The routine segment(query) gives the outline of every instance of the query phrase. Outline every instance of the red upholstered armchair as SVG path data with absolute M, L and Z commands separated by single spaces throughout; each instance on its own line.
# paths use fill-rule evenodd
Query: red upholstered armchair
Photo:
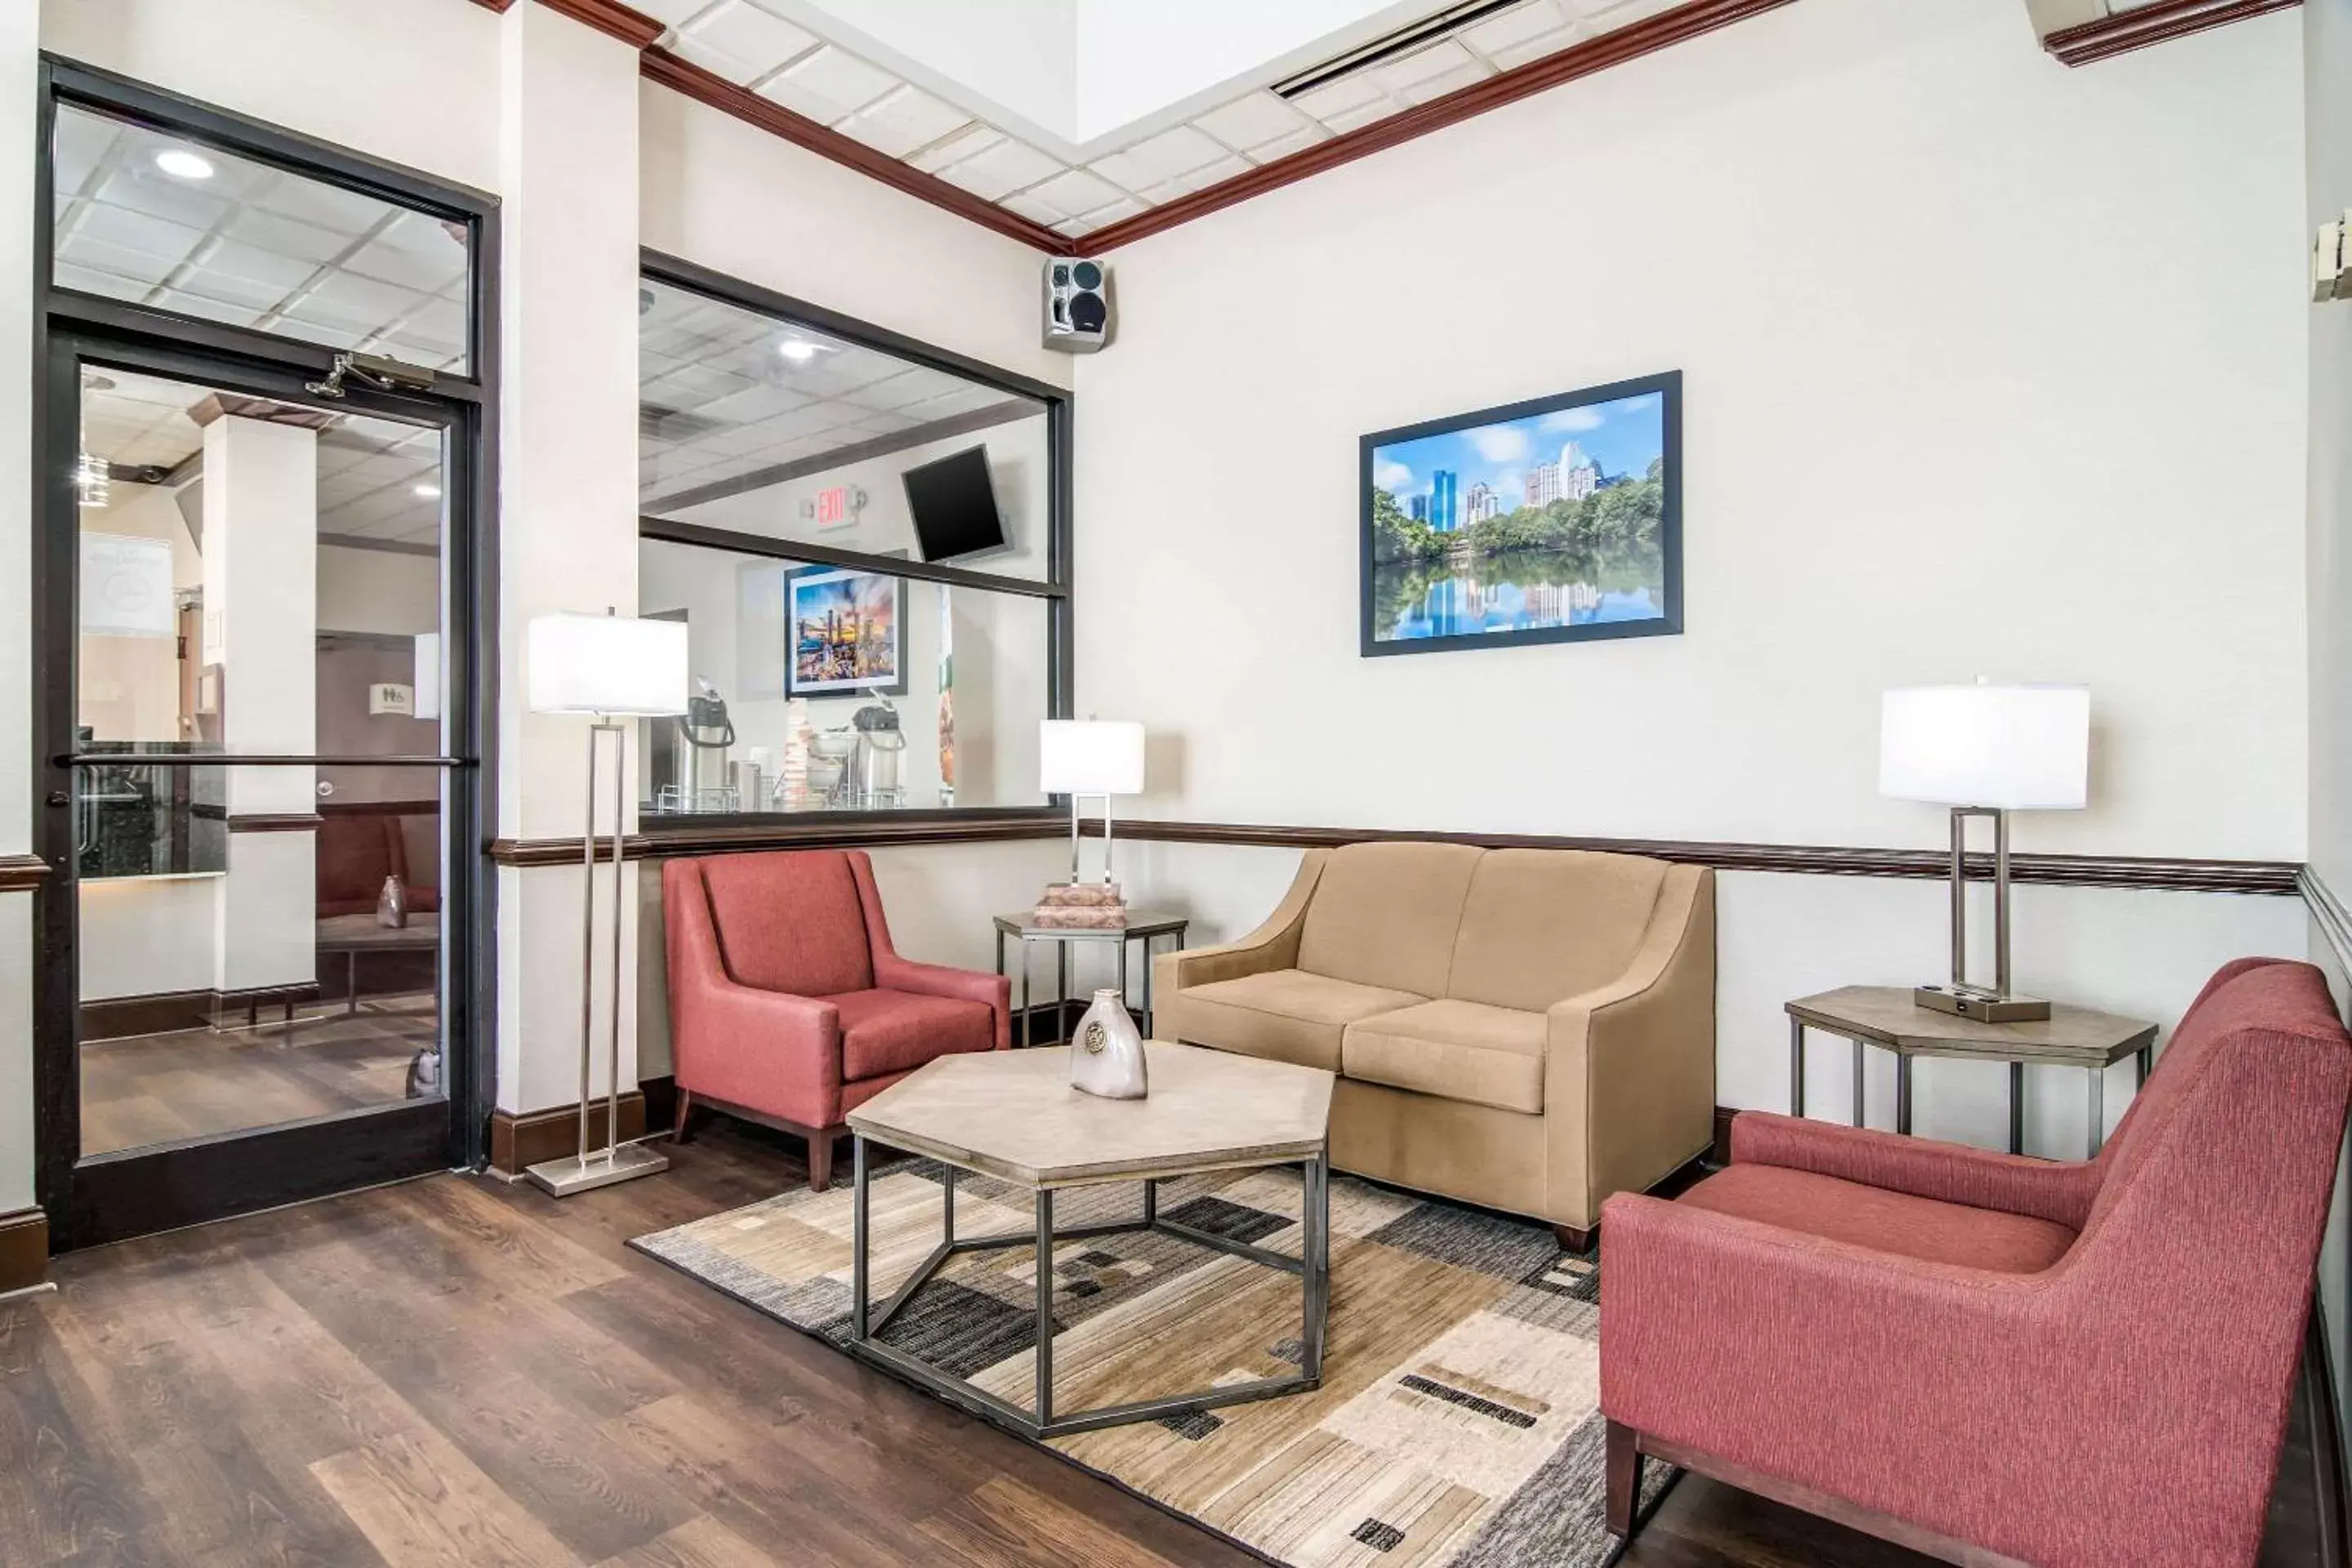
M 2318 972 L 2305 963 L 2248 959 L 2221 970 L 2184 1017 L 2146 1086 L 2095 1162 L 2058 1163 L 1748 1111 L 1734 1120 L 1731 1165 L 1671 1203 L 1624 1194 L 1608 1201 L 1602 1227 L 1601 1405 L 1608 1426 L 1610 1529 L 1628 1535 L 1645 1453 L 1958 1562 L 2063 1568 L 2231 1568 L 2254 1562 L 2280 1451 L 2352 1081 L 2352 1049 Z
M 931 1059 L 946 1054 L 1010 1048 L 1009 981 L 1000 976 L 911 962 L 895 952 L 866 854 L 827 850 L 735 855 L 667 862 L 663 876 L 677 1134 L 683 1141 L 692 1107 L 710 1106 L 799 1134 L 807 1139 L 812 1188 L 829 1185 L 834 1143 L 847 1110 Z

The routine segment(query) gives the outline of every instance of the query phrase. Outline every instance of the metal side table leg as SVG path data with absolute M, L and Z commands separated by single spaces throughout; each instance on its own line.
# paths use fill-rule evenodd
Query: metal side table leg
M 1802 1020 L 1792 1016 L 1790 1022 L 1790 1058 L 1791 1064 L 1790 1116 L 1800 1118 L 1804 1114 L 1805 1024 Z
M 1031 979 L 1031 942 L 1024 936 L 1018 941 L 1020 963 L 1020 1009 L 1022 1021 L 1021 1044 L 1024 1051 L 1033 1046 L 1033 1032 Z
M 1850 1041 L 1852 1053 L 1852 1125 L 1857 1128 L 1865 1127 L 1865 1046 L 1863 1040 L 1857 1037 Z
M 2105 1069 L 2101 1066 L 2087 1068 L 2089 1082 L 2087 1142 L 2089 1157 L 2095 1158 L 2103 1147 L 2105 1134 L 2104 1091 Z
M 1913 1059 L 1909 1054 L 1898 1050 L 1896 1057 L 1896 1133 L 1908 1136 L 1912 1128 L 1912 1098 Z
M 1035 1194 L 1036 1303 L 1035 1385 L 1035 1416 L 1040 1427 L 1052 1421 L 1053 1348 L 1053 1189 L 1041 1187 Z
M 869 1164 L 866 1141 L 862 1135 L 852 1132 L 853 1163 L 852 1310 L 851 1339 L 862 1342 L 867 1338 L 868 1307 L 869 1221 Z
M 2009 1123 L 2008 1152 L 2013 1154 L 2023 1154 L 2024 1096 L 2024 1063 L 2012 1062 L 2008 1065 L 2008 1103 Z

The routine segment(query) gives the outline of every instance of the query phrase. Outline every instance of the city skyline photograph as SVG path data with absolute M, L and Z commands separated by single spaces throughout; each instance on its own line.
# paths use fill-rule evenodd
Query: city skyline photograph
M 1361 442 L 1362 652 L 1377 654 L 1679 632 L 1680 375 L 1671 373 L 1366 436 Z

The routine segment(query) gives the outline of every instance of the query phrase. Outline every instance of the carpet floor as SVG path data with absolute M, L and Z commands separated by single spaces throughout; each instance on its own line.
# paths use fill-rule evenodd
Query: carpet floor
M 1602 1568 L 1618 1550 L 1603 1527 L 1603 1424 L 1597 1409 L 1600 1276 L 1592 1263 L 1562 1253 L 1548 1229 L 1335 1176 L 1330 1187 L 1332 1295 L 1323 1384 L 1309 1393 L 1048 1440 L 1047 1448 L 1276 1563 L 1312 1568 Z M 1073 1238 L 1054 1251 L 1055 1409 L 1070 1411 L 1289 1373 L 1301 1357 L 1299 1285 L 1294 1277 L 1160 1233 Z M 847 1337 L 852 1194 L 845 1184 L 822 1194 L 800 1190 L 635 1240 L 633 1246 L 797 1329 L 838 1343 Z M 882 1338 L 1022 1407 L 1032 1408 L 1036 1261 L 1033 1247 L 959 1254 L 915 1297 Z M 1161 1216 L 1297 1256 L 1302 1185 L 1294 1169 L 1163 1182 Z M 878 1307 L 940 1239 L 942 1167 L 908 1158 L 878 1168 L 872 1179 L 871 1299 Z M 1034 1224 L 1027 1194 L 984 1176 L 960 1173 L 955 1195 L 958 1236 L 1024 1232 Z M 1055 1219 L 1066 1227 L 1136 1215 L 1141 1188 L 1119 1185 L 1059 1194 Z M 1673 1480 L 1671 1471 L 1646 1466 L 1644 1508 Z

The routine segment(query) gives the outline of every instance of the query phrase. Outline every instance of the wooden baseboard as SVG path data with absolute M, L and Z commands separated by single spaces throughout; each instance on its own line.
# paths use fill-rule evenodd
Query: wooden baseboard
M 525 1113 L 497 1111 L 491 1117 L 489 1167 L 508 1178 L 520 1177 L 531 1164 L 580 1152 L 580 1108 L 576 1103 Z M 643 1089 L 632 1089 L 619 1096 L 619 1138 L 625 1142 L 644 1136 L 647 1127 L 646 1097 Z M 588 1120 L 589 1147 L 603 1148 L 606 1140 L 606 1102 L 600 1098 L 592 1104 Z
M 313 1005 L 325 994 L 317 983 L 230 991 L 199 990 L 97 1000 L 79 1005 L 78 1038 L 83 1043 L 189 1030 L 237 1026 L 248 1016 L 257 1024 L 282 1020 L 288 1008 Z M 332 994 L 341 996 L 341 982 L 336 983 Z
M 46 1279 L 49 1249 L 47 1215 L 37 1207 L 0 1215 L 0 1296 L 38 1286 Z

